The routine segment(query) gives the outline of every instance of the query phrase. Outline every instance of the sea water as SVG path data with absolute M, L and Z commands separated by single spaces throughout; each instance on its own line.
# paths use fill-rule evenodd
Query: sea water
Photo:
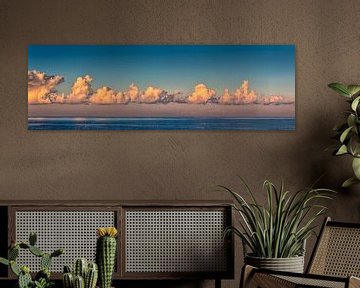
M 287 118 L 228 118 L 194 117 L 126 117 L 111 117 L 107 118 L 103 117 L 90 117 L 86 118 L 72 117 L 28 117 L 28 129 L 31 130 L 295 130 L 295 118 L 291 117 Z

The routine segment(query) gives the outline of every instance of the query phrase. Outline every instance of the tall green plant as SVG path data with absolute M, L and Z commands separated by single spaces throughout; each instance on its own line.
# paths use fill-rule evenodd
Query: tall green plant
M 360 183 L 360 113 L 359 107 L 360 95 L 360 85 L 346 85 L 339 83 L 332 83 L 328 85 L 328 86 L 339 94 L 345 97 L 350 105 L 351 106 L 350 110 L 346 112 L 347 116 L 346 122 L 340 124 L 334 127 L 334 129 L 337 133 L 340 144 L 334 152 L 334 155 L 339 156 L 347 154 L 353 156 L 352 165 L 353 170 L 354 174 L 354 177 L 352 177 L 343 182 L 342 186 L 345 187 Z
M 325 199 L 332 199 L 331 195 L 334 191 L 327 189 L 323 189 L 305 188 L 295 193 L 284 190 L 283 182 L 279 190 L 272 182 L 266 180 L 263 185 L 267 195 L 267 205 L 264 206 L 258 203 L 252 191 L 244 181 L 245 189 L 252 201 L 247 201 L 242 196 L 231 189 L 224 186 L 218 186 L 223 190 L 227 191 L 233 196 L 237 203 L 232 206 L 240 214 L 239 228 L 234 226 L 229 227 L 225 230 L 225 234 L 231 232 L 240 237 L 252 252 L 253 256 L 271 258 L 284 258 L 296 256 L 301 254 L 304 241 L 309 238 L 314 231 L 316 219 L 325 212 L 326 207 L 318 204 L 318 200 Z

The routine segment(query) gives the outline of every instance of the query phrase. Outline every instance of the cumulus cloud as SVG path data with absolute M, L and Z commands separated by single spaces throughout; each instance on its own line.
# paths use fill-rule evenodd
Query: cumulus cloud
M 224 93 L 220 98 L 218 102 L 218 103 L 223 104 L 233 104 L 235 103 L 235 99 L 234 95 L 230 93 L 229 89 L 226 89 L 225 88 Z
M 126 97 L 128 97 L 129 98 L 131 102 L 139 102 L 140 92 L 140 90 L 133 82 L 129 87 L 127 91 L 128 92 L 125 92 Z
M 252 104 L 257 103 L 258 99 L 258 95 L 256 94 L 255 90 L 250 90 L 249 87 L 249 81 L 245 80 L 247 81 L 243 81 L 242 85 L 238 88 L 236 89 L 234 93 L 232 93 L 227 89 L 224 90 L 224 94 L 220 97 L 218 103 L 223 104 L 231 105 L 234 104 L 238 105 L 247 104 Z
M 286 98 L 280 95 L 268 95 L 270 96 L 264 96 L 261 102 L 262 103 L 265 105 L 269 105 L 272 104 L 276 105 L 285 104 L 292 104 L 295 102 L 292 100 L 286 99 Z
M 175 91 L 173 95 L 172 93 L 172 102 L 179 103 L 186 103 L 186 98 L 185 94 L 179 91 Z
M 116 94 L 116 103 L 119 104 L 128 104 L 131 100 L 130 96 L 125 92 L 121 92 L 121 91 Z
M 94 104 L 115 104 L 117 100 L 116 101 L 117 92 L 111 88 L 106 86 L 102 86 L 104 87 L 100 87 L 94 94 L 93 93 L 89 99 L 89 103 Z
M 142 103 L 146 103 L 151 104 L 160 102 L 161 97 L 165 97 L 162 94 L 166 93 L 163 89 L 150 86 L 149 87 L 145 89 L 145 91 L 141 94 L 140 98 L 140 102 Z
M 215 90 L 208 88 L 205 84 L 201 83 L 195 86 L 194 91 L 187 99 L 187 102 L 193 104 L 205 104 L 215 96 Z
M 127 91 L 117 91 L 107 86 L 99 87 L 94 93 L 91 85 L 93 78 L 89 75 L 78 77 L 73 84 L 70 94 L 67 95 L 58 93 L 55 87 L 64 81 L 64 77 L 59 75 L 48 75 L 37 70 L 28 71 L 28 104 L 48 104 L 52 103 L 73 104 L 127 104 L 131 102 L 149 104 L 160 103 L 164 104 L 175 103 L 205 104 L 209 103 L 233 105 L 254 104 L 272 105 L 289 104 L 294 104 L 293 98 L 287 98 L 281 95 L 275 95 L 263 96 L 250 89 L 249 81 L 243 81 L 242 85 L 233 92 L 226 88 L 222 96 L 216 98 L 216 92 L 202 83 L 197 84 L 190 96 L 186 96 L 182 91 L 176 91 L 172 94 L 161 88 L 150 86 L 141 92 L 138 86 L 133 83 L 128 87 Z
M 89 103 L 94 104 L 106 104 L 126 104 L 130 102 L 130 98 L 123 92 L 114 90 L 111 88 L 106 86 L 102 86 L 104 87 L 100 87 L 94 94 L 93 93 L 89 99 Z
M 85 76 L 77 78 L 72 87 L 71 92 L 66 98 L 64 102 L 74 104 L 79 104 L 88 103 L 89 101 L 89 97 L 93 92 L 91 85 L 92 80 L 93 80 L 91 76 L 89 75 L 85 75 Z
M 249 85 L 249 81 L 246 80 L 245 82 L 244 80 L 240 88 L 236 89 L 235 94 L 235 104 L 249 104 L 256 103 L 257 99 L 257 96 L 254 90 L 251 90 L 250 92 Z
M 57 96 L 56 86 L 65 81 L 63 76 L 57 75 L 46 75 L 45 73 L 38 71 L 34 70 L 32 71 L 28 71 L 28 104 L 45 104 L 52 103 L 51 99 Z

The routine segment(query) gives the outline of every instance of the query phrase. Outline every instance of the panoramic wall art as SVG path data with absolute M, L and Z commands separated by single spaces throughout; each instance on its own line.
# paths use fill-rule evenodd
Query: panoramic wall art
M 28 129 L 33 130 L 295 130 L 295 45 L 31 45 L 28 49 Z

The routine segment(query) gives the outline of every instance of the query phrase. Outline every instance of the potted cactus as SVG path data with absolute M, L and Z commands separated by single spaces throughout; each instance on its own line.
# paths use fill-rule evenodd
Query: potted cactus
M 18 288 L 48 288 L 53 286 L 54 284 L 50 279 L 51 274 L 49 269 L 53 258 L 59 256 L 63 254 L 63 249 L 58 249 L 51 253 L 47 253 L 43 252 L 40 248 L 36 246 L 37 238 L 36 233 L 30 233 L 29 239 L 29 243 L 20 242 L 20 243 L 13 242 L 10 247 L 8 253 L 8 259 L 0 257 L 0 263 L 5 265 L 10 266 L 11 271 L 18 277 Z M 16 262 L 20 249 L 25 249 L 37 257 L 41 258 L 40 263 L 41 269 L 35 276 L 34 281 L 31 276 L 29 267 L 25 265 L 20 267 Z
M 98 235 L 96 250 L 96 259 L 99 270 L 99 288 L 111 288 L 112 277 L 114 270 L 116 255 L 116 248 L 117 244 L 116 237 L 118 233 L 117 229 L 114 227 L 102 227 L 97 229 L 97 237 Z
M 74 270 L 72 273 L 70 267 L 66 266 L 64 267 L 63 280 L 63 288 L 95 288 L 97 283 L 98 275 L 98 269 L 97 264 L 92 262 L 88 263 L 87 259 L 83 258 L 78 258 L 74 264 Z

